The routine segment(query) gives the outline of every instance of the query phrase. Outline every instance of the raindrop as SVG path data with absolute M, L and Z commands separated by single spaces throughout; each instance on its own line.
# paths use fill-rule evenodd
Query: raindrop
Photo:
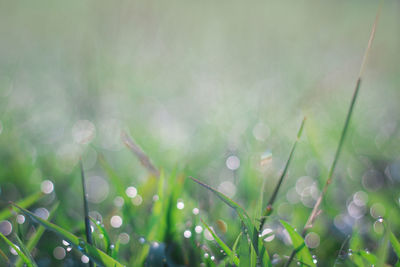
M 141 196 L 139 195 L 138 195 L 131 200 L 133 205 L 138 206 L 140 206 L 142 204 L 143 200 Z
M 159 196 L 158 195 L 154 195 L 152 199 L 153 199 L 154 203 L 155 202 L 159 200 Z
M 223 181 L 218 187 L 218 191 L 219 191 L 224 194 L 231 198 L 236 194 L 236 187 L 232 182 L 228 181 Z
M 194 215 L 198 215 L 199 213 L 199 209 L 198 208 L 194 208 L 192 211 L 192 212 Z
M 70 252 L 72 250 L 72 246 L 71 248 L 70 246 L 66 248 L 67 252 Z
M 320 239 L 319 235 L 313 232 L 311 232 L 306 235 L 305 240 L 306 245 L 310 248 L 314 248 L 318 247 L 320 243 Z
M 81 259 L 82 263 L 88 263 L 89 262 L 89 258 L 85 255 L 82 255 Z
M 181 200 L 177 202 L 177 208 L 181 210 L 184 208 L 184 202 Z
M 53 192 L 54 188 L 54 184 L 50 180 L 46 180 L 41 183 L 41 191 L 45 194 L 49 194 Z
M 122 233 L 119 235 L 119 239 L 121 244 L 128 244 L 130 239 L 130 236 L 126 233 Z
M 80 239 L 79 241 L 78 248 L 80 251 L 84 251 L 86 246 L 86 245 L 85 241 L 84 241 Z
M 114 205 L 117 207 L 122 207 L 124 203 L 124 199 L 120 196 L 116 196 L 118 197 L 115 197 L 114 201 Z
M 10 252 L 14 255 L 18 255 L 17 251 L 12 247 L 10 245 Z M 15 247 L 19 250 L 20 250 L 19 246 L 15 245 Z
M 17 215 L 16 219 L 18 224 L 23 224 L 25 221 L 25 216 L 21 214 Z
M 120 216 L 116 215 L 115 215 L 111 217 L 110 222 L 111 226 L 114 228 L 120 228 L 122 226 L 123 222 L 122 218 Z
M 50 215 L 48 210 L 45 208 L 39 208 L 35 210 L 34 213 L 36 215 L 44 220 L 47 220 L 49 216 Z
M 216 259 L 214 258 L 216 257 L 212 256 L 209 258 L 213 261 Z
M 208 229 L 205 229 L 204 231 L 204 235 L 205 239 L 209 240 L 210 241 L 214 240 L 213 236 L 212 235 Z M 213 231 L 215 230 L 211 227 L 209 228 Z
M 10 233 L 11 235 L 12 229 L 12 225 L 9 221 L 5 220 L 0 222 L 0 231 L 3 235 L 8 236 Z
M 206 252 L 204 255 L 205 258 L 208 258 L 209 256 L 208 252 L 207 254 Z
M 275 234 L 273 234 L 273 230 L 269 228 L 265 228 L 261 233 L 259 236 L 259 237 L 263 237 L 264 241 L 268 242 L 272 241 L 275 237 Z
M 190 238 L 192 234 L 190 230 L 185 230 L 184 233 L 184 237 L 186 238 Z
M 352 256 L 353 252 L 352 249 L 348 249 L 348 255 L 351 256 Z
M 59 246 L 57 247 L 53 250 L 53 254 L 54 258 L 59 259 L 57 260 L 61 260 L 65 258 L 66 254 L 66 252 L 64 248 Z
M 65 240 L 62 240 L 62 244 L 65 246 L 69 246 L 71 244 Z
M 233 155 L 227 158 L 226 163 L 227 168 L 233 171 L 238 169 L 240 166 L 240 160 L 237 156 Z
M 384 220 L 382 216 L 379 216 L 377 220 L 378 222 L 382 223 Z
M 314 255 L 312 256 L 313 260 L 313 262 L 315 265 L 318 261 L 316 255 Z
M 137 189 L 135 187 L 131 186 L 127 188 L 125 192 L 126 194 L 129 198 L 134 198 L 137 194 Z
M 144 244 L 146 241 L 144 237 L 140 237 L 139 239 L 139 243 L 142 244 Z
M 199 232 L 200 234 L 203 230 L 202 226 L 198 225 L 195 227 L 195 232 L 199 234 Z
M 111 243 L 110 248 L 112 251 L 115 247 L 115 245 L 113 244 L 112 245 Z

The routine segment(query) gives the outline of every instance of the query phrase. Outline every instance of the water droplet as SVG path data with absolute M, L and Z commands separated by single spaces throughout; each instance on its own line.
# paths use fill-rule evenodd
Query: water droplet
M 82 263 L 88 263 L 89 262 L 89 258 L 85 255 L 82 255 L 81 259 Z
M 198 208 L 194 208 L 192 211 L 192 212 L 194 215 L 198 215 L 199 213 L 199 209 Z
M 62 244 L 65 246 L 69 246 L 71 244 L 65 240 L 62 240 Z
M 115 247 L 115 245 L 113 244 L 112 245 L 111 243 L 110 248 L 112 251 Z
M 45 194 L 49 194 L 53 192 L 54 188 L 54 184 L 50 180 L 46 180 L 41 183 L 41 191 Z
M 139 239 L 139 243 L 142 244 L 144 244 L 146 241 L 144 237 L 140 237 Z
M 122 226 L 123 222 L 122 218 L 120 216 L 116 215 L 115 215 L 111 217 L 110 222 L 111 226 L 114 228 L 120 228 Z
M 216 257 L 212 256 L 209 258 L 213 261 L 216 259 L 214 258 Z
M 86 246 L 86 245 L 85 241 L 84 241 L 80 239 L 79 241 L 78 248 L 80 251 L 84 251 Z
M 352 249 L 348 249 L 348 256 L 352 256 L 353 252 Z
M 181 210 L 184 208 L 184 202 L 181 200 L 177 202 L 177 208 Z
M 11 223 L 7 220 L 5 220 L 0 222 L 0 231 L 3 235 L 7 236 L 12 233 L 12 228 L 13 228 Z
M 209 256 L 208 252 L 207 254 L 206 252 L 204 255 L 205 258 L 208 258 Z
M 226 163 L 227 168 L 233 171 L 238 169 L 240 166 L 240 160 L 237 156 L 233 155 L 227 158 Z
M 131 186 L 127 188 L 125 192 L 126 194 L 129 198 L 134 198 L 137 194 L 137 189 L 135 187 Z
M 71 248 L 70 246 L 66 248 L 67 252 L 70 252 L 72 250 L 72 246 Z
M 318 261 L 316 255 L 314 255 L 312 256 L 313 260 L 313 262 L 315 265 Z
M 65 258 L 66 254 L 66 252 L 64 248 L 59 246 L 57 247 L 53 250 L 53 254 L 54 258 L 59 259 L 57 260 L 61 260 Z
M 203 230 L 202 226 L 198 225 L 195 227 L 195 232 L 199 234 L 199 232 L 200 234 Z
M 378 222 L 382 223 L 384 220 L 382 216 L 379 216 L 377 220 Z
M 365 250 L 366 254 L 370 254 L 369 250 L 366 248 Z
M 16 220 L 18 224 L 23 224 L 25 221 L 25 216 L 21 214 L 19 214 L 18 216 L 17 214 Z
M 184 233 L 184 237 L 186 238 L 190 238 L 192 234 L 190 230 L 185 230 Z

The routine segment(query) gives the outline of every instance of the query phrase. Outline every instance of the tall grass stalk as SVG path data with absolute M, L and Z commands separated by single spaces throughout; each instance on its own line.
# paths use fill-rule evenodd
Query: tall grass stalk
M 365 66 L 373 40 L 374 40 L 376 28 L 379 18 L 383 1 L 381 1 L 377 12 L 375 20 L 373 24 L 369 39 L 368 44 L 364 53 L 363 59 L 361 65 L 359 74 L 356 83 L 353 95 L 347 115 L 344 125 L 332 164 L 329 170 L 328 178 L 317 201 L 316 202 L 310 215 L 303 229 L 302 236 L 304 237 L 306 234 L 308 229 L 312 228 L 316 219 L 321 212 L 320 206 L 329 186 L 332 182 L 334 172 L 340 155 L 343 147 L 344 142 L 348 129 L 353 111 L 360 87 L 363 73 L 364 73 Z M 297 252 L 294 250 L 291 255 L 285 266 L 289 266 Z
M 89 244 L 93 244 L 91 228 L 90 223 L 89 211 L 88 204 L 85 179 L 84 171 L 83 167 L 82 160 L 80 160 L 80 167 L 82 184 L 83 200 L 84 213 L 85 227 L 86 237 L 87 241 Z M 92 260 L 89 260 L 89 266 L 92 267 L 94 266 L 94 264 Z

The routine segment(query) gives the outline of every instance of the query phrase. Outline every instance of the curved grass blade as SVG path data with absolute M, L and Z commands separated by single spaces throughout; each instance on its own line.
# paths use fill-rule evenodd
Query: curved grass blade
M 298 260 L 302 263 L 306 264 L 309 266 L 315 266 L 311 254 L 306 245 L 301 235 L 295 231 L 293 227 L 286 222 L 282 220 L 280 220 L 281 223 L 288 232 L 297 255 L 298 255 Z
M 90 219 L 99 231 L 103 236 L 102 241 L 103 239 L 103 243 L 104 249 L 105 249 L 107 254 L 110 255 L 110 238 L 108 233 L 104 227 L 98 222 L 93 219 L 94 218 L 89 217 Z
M 82 161 L 81 159 L 80 162 L 81 179 L 82 185 L 83 200 L 84 214 L 84 218 L 85 226 L 86 240 L 89 244 L 93 244 L 91 229 L 90 223 L 89 212 L 88 202 L 87 198 L 86 185 L 84 171 Z M 92 267 L 94 266 L 92 260 L 89 260 L 89 266 Z
M 26 264 L 29 267 L 36 267 L 37 265 L 28 258 L 18 247 L 5 236 L 0 232 L 0 236 L 8 245 L 12 247 Z
M 8 265 L 11 265 L 10 261 L 6 254 L 0 249 L 0 255 L 4 258 Z
M 201 221 L 206 228 L 211 234 L 220 247 L 224 250 L 227 255 L 235 265 L 239 266 L 240 262 L 239 259 L 228 246 L 224 243 L 222 239 L 220 239 L 218 235 L 201 219 Z M 240 235 L 239 236 L 240 238 Z
M 26 256 L 31 262 L 34 266 L 38 266 L 37 265 L 32 257 L 30 252 L 19 237 L 17 236 L 19 235 L 15 235 L 15 238 L 17 242 L 19 247 Z
M 27 244 L 26 247 L 29 252 L 30 253 L 35 246 L 36 246 L 43 234 L 45 230 L 45 229 L 41 224 L 37 229 L 33 236 L 29 239 Z M 55 214 L 56 209 L 58 208 L 59 202 L 58 202 L 54 204 L 49 213 L 48 221 L 49 220 L 51 220 Z M 15 265 L 17 267 L 22 267 L 23 265 L 23 261 L 20 259 L 18 259 Z
M 95 262 L 100 265 L 108 267 L 123 267 L 123 265 L 108 255 L 104 252 L 98 249 L 94 246 L 88 243 L 66 230 L 54 224 L 42 219 L 29 211 L 14 204 L 13 205 L 17 208 L 24 214 L 29 217 L 33 220 L 45 227 L 46 229 L 54 232 L 60 236 Z
M 151 174 L 156 177 L 159 177 L 160 173 L 158 169 L 154 166 L 150 159 L 146 154 L 134 141 L 124 130 L 121 134 L 121 138 L 124 144 L 131 150 L 133 154 L 137 156 L 137 157 L 141 163 L 149 172 Z
M 24 208 L 28 208 L 39 200 L 44 194 L 41 192 L 37 192 L 15 203 L 19 206 Z M 12 211 L 11 210 L 6 208 L 0 212 L 0 221 L 4 220 L 8 218 L 12 215 Z
M 190 176 L 189 178 L 200 185 L 207 189 L 213 193 L 229 206 L 234 209 L 243 223 L 248 232 L 249 235 L 252 240 L 253 245 L 256 249 L 258 246 L 258 238 L 257 231 L 254 224 L 247 213 L 241 206 L 225 195 L 208 185 Z M 256 234 L 255 237 L 257 238 L 254 238 L 254 234 Z M 247 235 L 246 231 L 244 234 Z

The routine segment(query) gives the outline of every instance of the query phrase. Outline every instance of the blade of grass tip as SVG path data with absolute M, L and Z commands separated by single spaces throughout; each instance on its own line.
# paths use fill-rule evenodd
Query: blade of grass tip
M 158 169 L 154 166 L 150 159 L 146 154 L 134 141 L 125 131 L 121 131 L 121 138 L 124 144 L 131 150 L 134 155 L 136 155 L 141 163 L 150 173 L 151 174 L 156 177 L 159 177 L 160 173 Z
M 85 229 L 86 235 L 86 239 L 89 244 L 93 244 L 91 228 L 90 222 L 89 211 L 87 196 L 85 179 L 84 170 L 82 162 L 82 159 L 80 159 L 80 168 L 82 185 L 83 201 L 84 213 Z M 94 265 L 92 261 L 90 259 L 89 261 L 89 266 L 93 267 Z
M 22 206 L 20 207 L 28 208 L 39 200 L 44 194 L 41 192 L 36 192 L 17 202 L 17 205 Z M 4 220 L 8 218 L 12 215 L 12 208 L 8 209 L 8 207 L 0 212 L 0 221 Z
M 261 222 L 259 228 L 259 233 L 261 232 L 267 217 L 268 216 L 272 213 L 272 207 L 274 203 L 280 188 L 285 177 L 292 159 L 298 142 L 302 134 L 304 126 L 306 119 L 306 117 L 304 117 L 301 124 L 297 134 L 297 137 L 293 145 L 287 161 L 283 171 L 273 192 L 264 211 L 263 215 L 261 218 Z
M 203 224 L 206 228 L 211 234 L 220 247 L 224 250 L 227 255 L 236 266 L 239 266 L 240 261 L 239 260 L 239 259 L 233 252 L 223 241 L 209 226 L 208 224 L 203 221 L 205 220 L 200 219 Z
M 45 230 L 45 229 L 41 224 L 37 229 L 36 231 L 30 239 L 29 239 L 27 245 L 26 243 L 26 247 L 29 252 L 30 253 L 35 246 L 36 246 L 43 234 Z M 48 220 L 51 220 L 54 216 L 59 204 L 59 201 L 52 206 L 52 207 L 49 212 L 49 215 Z M 23 265 L 23 261 L 19 258 L 16 263 L 15 266 L 16 267 L 22 267 Z
M 34 266 L 36 267 L 37 265 L 32 257 L 30 252 L 22 241 L 18 236 L 18 235 L 15 234 L 15 238 L 17 242 L 19 247 L 22 251 L 27 257 L 31 262 L 33 265 Z
M 55 233 L 65 240 L 80 251 L 87 256 L 92 260 L 98 264 L 102 266 L 112 266 L 123 267 L 123 265 L 104 252 L 98 249 L 94 246 L 88 243 L 66 230 L 60 227 L 41 218 L 27 210 L 16 205 L 16 204 L 12 203 L 12 205 L 21 211 L 25 215 L 29 217 L 34 221 L 40 224 L 46 228 L 46 229 L 51 231 Z
M 247 213 L 241 206 L 225 195 L 208 185 L 200 181 L 193 177 L 189 176 L 190 179 L 207 189 L 213 193 L 229 206 L 234 209 L 245 226 L 252 241 L 253 245 L 256 249 L 257 253 L 258 251 L 258 239 L 257 231 L 254 224 Z M 254 233 L 255 235 L 257 238 L 254 238 Z M 246 234 L 247 236 L 247 233 L 243 233 Z
M 363 74 L 367 58 L 373 42 L 377 25 L 379 18 L 382 6 L 383 0 L 381 0 L 378 9 L 375 20 L 373 24 L 368 43 L 363 58 L 360 69 L 359 76 L 357 80 L 353 95 L 343 128 L 338 145 L 333 161 L 328 174 L 328 178 L 318 199 L 316 202 L 303 230 L 302 236 L 304 237 L 308 229 L 312 228 L 315 221 L 321 211 L 320 208 L 323 198 L 326 193 L 328 188 L 332 181 L 333 175 L 341 152 L 348 128 L 353 111 L 360 87 Z M 286 265 L 287 267 L 293 259 L 296 253 L 297 252 L 293 251 Z
M 31 261 L 30 260 L 18 247 L 5 236 L 0 232 L 0 236 L 9 246 L 15 250 L 17 254 L 18 254 L 28 267 L 35 267 L 36 265 Z

